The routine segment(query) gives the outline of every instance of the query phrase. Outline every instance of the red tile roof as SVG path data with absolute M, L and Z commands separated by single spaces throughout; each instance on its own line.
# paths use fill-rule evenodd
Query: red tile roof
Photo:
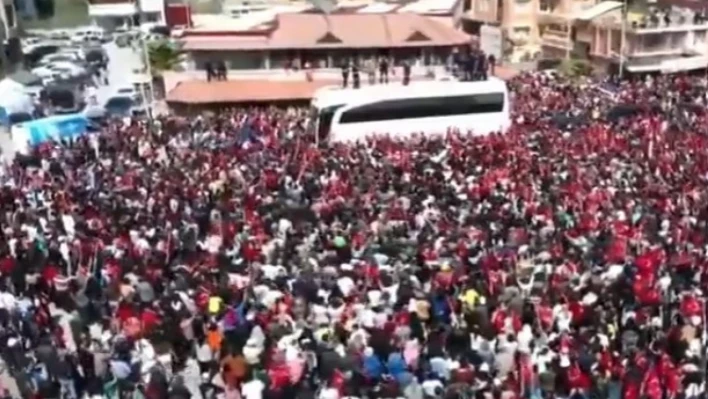
M 212 82 L 198 81 L 189 81 L 180 83 L 167 94 L 167 101 L 171 103 L 199 104 L 224 103 L 269 102 L 303 100 L 310 100 L 317 89 L 329 85 L 335 85 L 341 82 L 323 81 L 308 82 L 304 81 L 242 80 Z
M 470 36 L 432 18 L 412 13 L 364 14 L 334 14 L 327 16 L 320 14 L 302 13 L 304 14 L 282 14 L 277 17 L 271 33 L 256 37 L 224 36 L 196 37 L 187 35 L 184 39 L 184 50 L 242 50 L 265 49 L 371 48 L 443 46 L 459 45 L 469 43 Z
M 341 81 L 316 81 L 312 82 L 302 81 L 247 80 L 233 80 L 229 81 L 210 82 L 200 81 L 188 81 L 180 83 L 168 93 L 167 98 L 168 103 L 200 104 L 254 103 L 258 102 L 265 103 L 284 101 L 310 100 L 317 89 L 330 85 L 340 85 Z M 497 67 L 495 73 L 497 77 L 507 80 L 513 77 L 517 73 L 513 69 L 502 67 Z

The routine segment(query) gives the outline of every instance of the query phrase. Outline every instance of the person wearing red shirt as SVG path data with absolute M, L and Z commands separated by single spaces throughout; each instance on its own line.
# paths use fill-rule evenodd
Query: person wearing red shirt
M 269 389 L 275 391 L 281 391 L 287 387 L 290 383 L 290 372 L 288 368 L 286 363 L 281 361 L 274 361 L 268 368 L 267 372 L 270 383 Z

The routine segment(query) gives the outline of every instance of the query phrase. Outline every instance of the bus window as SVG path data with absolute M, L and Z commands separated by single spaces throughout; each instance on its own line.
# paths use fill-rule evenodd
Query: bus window
M 429 97 L 389 100 L 376 102 L 347 110 L 342 114 L 339 123 L 343 124 L 398 120 L 403 119 L 409 119 L 490 113 L 498 113 L 504 111 L 504 93 L 486 93 L 479 94 L 443 97 Z

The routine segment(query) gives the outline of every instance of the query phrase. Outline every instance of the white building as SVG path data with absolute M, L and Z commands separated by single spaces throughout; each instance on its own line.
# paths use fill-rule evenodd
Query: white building
M 165 16 L 166 0 L 88 0 L 88 13 L 93 22 L 97 25 L 109 28 L 114 28 L 120 26 L 128 26 L 135 25 L 138 20 L 138 14 L 142 12 L 140 19 L 141 23 L 148 23 L 165 24 Z

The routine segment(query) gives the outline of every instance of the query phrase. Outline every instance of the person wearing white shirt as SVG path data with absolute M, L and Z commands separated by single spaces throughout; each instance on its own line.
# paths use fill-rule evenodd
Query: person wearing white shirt
M 241 393 L 244 399 L 262 399 L 263 395 L 263 390 L 265 389 L 265 385 L 260 379 L 254 379 L 242 385 L 241 389 Z
M 331 322 L 327 313 L 327 308 L 321 305 L 313 304 L 311 308 L 313 320 L 316 325 L 327 325 Z
M 363 326 L 367 328 L 371 328 L 375 327 L 376 317 L 376 313 L 372 310 L 367 308 L 361 311 L 358 316 L 359 323 Z
M 442 391 L 444 387 L 441 381 L 437 379 L 431 379 L 426 379 L 422 384 L 422 388 L 425 396 L 430 397 L 434 397 L 438 396 L 438 393 Z
M 548 369 L 548 365 L 552 362 L 555 357 L 555 353 L 546 347 L 542 349 L 536 349 L 532 355 L 532 362 L 537 368 L 539 374 L 545 373 Z
M 534 337 L 531 328 L 527 323 L 522 328 L 517 337 L 518 347 L 518 351 L 525 353 L 530 353 L 530 344 Z
M 345 297 L 349 296 L 355 287 L 356 286 L 354 282 L 351 278 L 347 276 L 343 276 L 337 280 L 337 285 L 340 290 Z
M 12 293 L 4 291 L 0 291 L 0 309 L 3 309 L 9 312 L 14 312 L 17 306 L 17 301 L 14 295 Z
M 339 393 L 337 389 L 332 387 L 324 387 L 326 388 L 322 388 L 319 394 L 318 399 L 339 399 Z

